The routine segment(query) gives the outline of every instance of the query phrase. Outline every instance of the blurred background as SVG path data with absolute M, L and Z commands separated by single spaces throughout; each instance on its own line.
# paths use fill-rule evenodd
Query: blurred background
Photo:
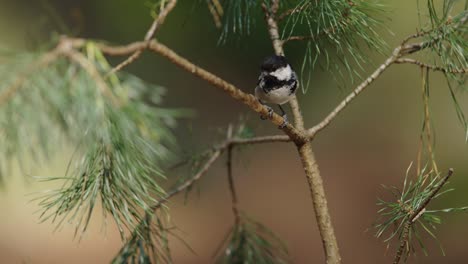
M 416 159 L 423 118 L 420 69 L 412 65 L 397 65 L 391 67 L 338 117 L 313 143 L 315 154 L 323 177 L 330 208 L 344 263 L 389 263 L 395 251 L 374 237 L 373 224 L 377 217 L 377 197 L 390 198 L 380 184 L 400 186 L 410 163 Z M 47 164 L 33 165 L 24 172 L 16 168 L 0 191 L 0 263 L 107 263 L 115 256 L 122 244 L 115 226 L 103 227 L 99 212 L 95 214 L 91 226 L 81 241 L 73 238 L 73 226 L 66 226 L 56 231 L 52 223 L 39 223 L 39 207 L 32 200 L 34 193 L 50 189 L 53 185 L 35 182 L 30 176 L 62 176 L 71 155 L 71 147 L 63 146 L 63 153 Z M 241 208 L 251 216 L 266 225 L 285 241 L 295 263 L 323 263 L 324 257 L 307 184 L 294 145 L 279 143 L 259 145 L 236 152 L 234 172 Z M 106 0 L 16 1 L 0 0 L 0 45 L 19 50 L 30 49 L 50 39 L 53 25 L 60 30 L 59 16 L 77 35 L 122 44 L 142 39 L 152 20 L 145 1 Z M 181 1 L 157 34 L 157 38 L 180 54 L 249 92 L 253 92 L 261 60 L 273 52 L 263 21 L 260 17 L 250 35 L 230 38 L 225 45 L 217 45 L 219 34 L 205 5 L 194 7 L 193 1 Z M 196 114 L 193 119 L 181 122 L 176 130 L 182 151 L 189 152 L 203 149 L 213 143 L 213 139 L 231 123 L 237 123 L 242 116 L 258 135 L 280 133 L 272 124 L 262 121 L 245 107 L 228 96 L 154 54 L 148 52 L 126 69 L 147 81 L 167 87 L 165 107 L 193 109 Z M 172 220 L 181 230 L 180 234 L 197 254 L 193 253 L 175 238 L 171 243 L 174 263 L 211 263 L 216 249 L 233 223 L 223 158 L 198 183 L 199 192 L 193 191 L 185 204 L 183 194 L 170 201 Z M 431 108 L 436 140 L 436 153 L 441 171 L 453 166 L 455 173 L 449 187 L 457 189 L 430 204 L 432 208 L 468 206 L 468 147 L 463 129 L 458 121 L 445 80 L 441 74 L 435 73 L 431 75 Z M 466 244 L 468 214 L 446 214 L 437 233 L 447 256 L 442 256 L 438 243 L 425 236 L 430 258 L 419 252 L 412 263 L 468 263 Z M 308 93 L 298 95 L 307 127 L 316 124 L 349 93 L 355 84 L 339 87 L 331 74 L 317 69 L 313 73 Z M 397 46 L 405 36 L 415 32 L 418 25 L 416 1 L 396 0 L 385 2 L 391 12 L 385 24 L 392 32 L 382 28 L 381 33 L 391 48 Z M 299 70 L 304 46 L 292 43 L 284 49 L 291 63 Z M 382 55 L 369 52 L 375 65 L 366 65 L 368 74 L 386 58 Z M 459 103 L 468 112 L 468 94 L 459 93 Z M 168 172 L 171 177 L 175 175 L 186 171 Z M 124 58 L 112 58 L 115 64 Z

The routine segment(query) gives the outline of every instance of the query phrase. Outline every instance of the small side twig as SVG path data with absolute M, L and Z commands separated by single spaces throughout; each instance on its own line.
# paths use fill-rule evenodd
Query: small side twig
M 395 61 L 395 63 L 402 64 L 412 64 L 434 71 L 439 71 L 444 73 L 463 74 L 468 73 L 468 68 L 464 69 L 447 69 L 439 66 L 427 64 L 417 60 L 409 58 L 400 58 Z
M 213 18 L 214 23 L 217 28 L 221 28 L 222 26 L 221 17 L 222 17 L 224 12 L 222 6 L 219 1 L 220 0 L 207 0 L 207 2 L 208 8 Z
M 237 193 L 235 188 L 232 170 L 232 157 L 233 147 L 234 146 L 230 145 L 227 150 L 227 174 L 230 193 L 231 198 L 232 202 L 232 209 L 235 219 L 236 222 L 238 222 L 240 218 L 238 207 L 237 208 L 238 202 Z
M 231 202 L 233 214 L 235 218 L 235 222 L 238 223 L 240 220 L 240 214 L 238 208 L 238 198 L 234 183 L 233 175 L 232 162 L 232 158 L 234 145 L 232 144 L 228 144 L 227 149 L 227 174 L 229 189 L 230 190 Z M 229 142 L 232 137 L 233 131 L 231 124 L 228 128 L 227 137 Z
M 115 73 L 121 70 L 125 67 L 132 63 L 139 58 L 143 51 L 149 47 L 150 41 L 154 35 L 158 28 L 158 26 L 162 24 L 167 16 L 172 10 L 175 6 L 178 0 L 167 0 L 169 1 L 165 7 L 163 3 L 159 14 L 154 20 L 151 26 L 145 35 L 144 40 L 145 45 L 140 48 L 131 55 L 125 60 L 116 66 L 108 73 L 107 73 L 106 77 Z
M 404 55 L 409 55 L 420 51 L 426 49 L 426 48 L 431 46 L 442 38 L 444 36 L 441 34 L 437 35 L 439 36 L 434 37 L 429 40 L 415 43 L 412 43 L 406 44 L 409 40 L 418 38 L 429 34 L 435 30 L 437 29 L 431 29 L 433 30 L 426 31 L 422 31 L 412 35 L 405 39 L 404 44 L 405 44 L 402 48 L 401 54 Z M 468 18 L 468 13 L 467 13 L 454 25 L 453 29 L 456 30 L 467 22 Z M 449 23 L 453 23 L 450 21 L 446 22 Z
M 421 216 L 423 211 L 431 201 L 441 189 L 447 182 L 449 178 L 453 175 L 453 168 L 450 168 L 447 174 L 441 181 L 432 191 L 421 204 L 418 208 L 413 211 L 407 219 L 400 239 L 401 240 L 400 245 L 394 259 L 393 263 L 397 264 L 399 263 L 408 244 L 409 231 L 413 223 Z
M 195 175 L 185 182 L 169 192 L 166 196 L 149 208 L 151 212 L 157 209 L 165 203 L 171 198 L 176 195 L 182 192 L 190 187 L 202 177 L 211 167 L 214 163 L 220 156 L 225 149 L 223 148 L 224 149 L 219 149 L 215 150 L 202 168 Z
M 152 213 L 154 211 L 159 208 L 165 203 L 169 201 L 172 197 L 186 190 L 195 184 L 201 177 L 207 173 L 207 172 L 218 158 L 227 150 L 228 152 L 228 160 L 232 160 L 232 151 L 235 146 L 246 144 L 253 144 L 273 142 L 286 142 L 290 141 L 289 137 L 285 135 L 277 135 L 273 136 L 269 136 L 259 137 L 248 139 L 238 139 L 229 137 L 225 141 L 213 148 L 210 157 L 197 173 L 188 180 L 183 183 L 172 190 L 168 192 L 166 196 L 152 206 L 151 206 L 144 219 L 148 219 Z M 234 190 L 234 185 L 230 183 L 231 190 L 233 202 L 237 203 L 237 197 Z M 229 162 L 228 167 L 230 172 L 228 172 L 228 176 L 232 179 L 232 164 Z M 238 214 L 237 209 L 236 209 L 235 213 Z

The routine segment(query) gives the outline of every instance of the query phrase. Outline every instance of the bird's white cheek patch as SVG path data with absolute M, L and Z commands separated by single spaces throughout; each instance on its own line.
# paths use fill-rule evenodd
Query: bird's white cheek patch
M 275 76 L 278 80 L 282 80 L 281 81 L 290 79 L 292 74 L 292 70 L 290 66 L 288 65 L 285 67 L 280 68 L 275 71 L 270 73 L 270 75 Z

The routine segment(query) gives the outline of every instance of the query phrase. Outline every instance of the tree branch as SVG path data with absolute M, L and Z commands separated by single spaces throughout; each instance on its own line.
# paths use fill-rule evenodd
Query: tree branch
M 281 142 L 291 142 L 291 139 L 286 135 L 273 135 L 271 136 L 262 136 L 251 138 L 234 138 L 230 140 L 231 144 L 234 145 L 245 145 L 266 143 Z
M 195 175 L 185 182 L 171 191 L 163 198 L 151 207 L 151 211 L 153 211 L 157 209 L 171 198 L 176 195 L 192 186 L 197 181 L 209 170 L 214 163 L 220 156 L 227 146 L 227 145 L 222 148 L 216 149 L 212 154 L 203 167 Z
M 164 203 L 175 195 L 189 188 L 206 173 L 211 166 L 219 157 L 222 154 L 228 149 L 228 160 L 232 159 L 230 158 L 229 153 L 234 147 L 239 145 L 254 144 L 264 143 L 279 142 L 290 142 L 291 140 L 285 135 L 268 136 L 252 138 L 248 139 L 241 139 L 231 138 L 231 135 L 229 134 L 226 140 L 220 144 L 214 147 L 211 151 L 212 152 L 211 156 L 199 172 L 187 181 L 182 184 L 171 191 L 158 203 L 151 207 L 154 210 L 158 208 L 163 203 Z M 232 165 L 228 163 L 228 167 Z M 236 201 L 238 199 L 233 197 Z
M 279 4 L 279 0 L 272 0 L 270 9 L 263 1 L 262 8 L 264 12 L 266 22 L 271 41 L 276 55 L 284 55 L 283 45 L 283 41 L 279 38 L 279 31 L 277 21 L 275 18 L 278 10 Z M 303 119 L 296 96 L 294 96 L 290 101 L 291 111 L 292 109 L 294 120 L 294 124 L 298 130 L 304 130 L 304 124 Z
M 232 132 L 233 130 L 231 124 L 228 128 L 227 137 L 231 144 L 228 144 L 227 151 L 227 175 L 229 188 L 230 192 L 232 209 L 236 224 L 240 221 L 240 214 L 238 208 L 238 198 L 234 183 L 233 175 L 232 170 L 232 161 L 233 149 L 234 145 L 233 145 L 231 140 L 232 138 Z
M 395 63 L 402 64 L 412 64 L 417 65 L 423 68 L 429 69 L 433 71 L 439 71 L 444 73 L 463 74 L 468 73 L 468 68 L 464 69 L 447 69 L 439 66 L 427 64 L 417 60 L 409 58 L 400 58 L 396 60 L 395 59 Z
M 402 48 L 401 54 L 404 55 L 409 55 L 427 48 L 434 44 L 437 41 L 443 37 L 443 35 L 441 34 L 429 40 L 416 43 L 405 44 L 411 39 L 413 39 L 421 37 L 426 35 L 438 29 L 431 29 L 433 30 L 419 32 L 415 34 L 408 37 L 404 42 L 405 45 Z M 468 19 L 468 13 L 466 13 L 453 27 L 454 30 L 458 29 L 458 28 L 466 23 Z M 447 21 L 447 23 L 454 23 L 451 21 Z
M 367 87 L 376 79 L 391 65 L 401 56 L 401 51 L 402 47 L 401 45 L 395 48 L 391 56 L 381 65 L 365 80 L 359 85 L 340 103 L 338 105 L 334 110 L 319 123 L 307 131 L 308 136 L 313 139 L 315 135 L 329 125 L 336 117 L 342 110 L 344 110 L 347 105 L 354 99 Z
M 311 2 L 307 2 L 302 5 L 298 7 L 292 8 L 285 11 L 281 14 L 278 16 L 277 21 L 279 22 L 286 18 L 287 17 L 293 14 L 300 12 L 304 9 L 309 5 L 311 4 Z
M 132 55 L 112 69 L 106 76 L 108 76 L 122 69 L 132 63 L 139 58 L 143 51 L 149 47 L 150 40 L 154 35 L 157 30 L 159 25 L 163 24 L 166 17 L 172 11 L 176 4 L 178 0 L 169 0 L 167 6 L 162 6 L 159 14 L 153 22 L 151 26 L 145 35 L 144 40 L 144 45 L 134 52 Z M 164 5 L 164 2 L 161 4 Z
M 149 49 L 155 52 L 170 60 L 171 62 L 196 76 L 221 89 L 232 97 L 248 106 L 256 112 L 264 116 L 268 116 L 268 111 L 266 107 L 260 103 L 253 95 L 245 93 L 235 86 L 215 75 L 185 59 L 164 45 L 156 41 L 151 41 Z M 290 124 L 281 129 L 295 142 L 303 142 L 307 141 L 307 137 L 302 133 Z M 275 113 L 270 117 L 268 117 L 275 125 L 280 126 L 284 121 L 282 117 Z
M 405 250 L 404 250 L 407 245 L 408 241 L 409 231 L 413 223 L 415 223 L 417 219 L 421 216 L 425 209 L 431 201 L 446 183 L 453 173 L 453 169 L 451 167 L 447 174 L 440 182 L 432 191 L 420 205 L 419 207 L 412 211 L 407 220 L 404 227 L 399 248 L 395 256 L 393 264 L 398 264 Z
M 244 92 L 232 84 L 193 63 L 176 53 L 171 49 L 155 40 L 150 42 L 148 49 L 168 59 L 174 64 L 194 75 L 206 81 L 216 87 L 221 89 L 235 99 L 243 103 L 259 114 L 268 117 L 274 125 L 280 126 L 284 121 L 282 117 L 275 113 L 269 118 L 267 107 L 259 103 L 257 99 L 252 95 Z M 146 45 L 145 41 L 140 41 L 121 46 L 110 46 L 102 43 L 98 43 L 97 46 L 105 54 L 116 56 L 122 56 L 137 51 Z M 308 140 L 307 136 L 303 133 L 302 133 L 290 124 L 281 129 L 288 135 L 290 139 L 298 143 L 304 142 Z M 68 38 L 70 44 L 75 48 L 82 47 L 87 41 L 83 39 Z M 278 141 L 287 141 L 285 137 L 279 137 Z M 268 142 L 272 138 L 266 138 Z M 278 140 L 276 138 L 272 140 Z
M 305 173 L 312 198 L 313 205 L 318 227 L 322 240 L 326 261 L 329 264 L 336 264 L 341 263 L 341 257 L 339 251 L 338 245 L 327 204 L 322 178 L 312 150 L 310 139 L 300 144 L 295 141 Z M 269 11 L 265 3 L 262 4 L 269 33 L 276 55 L 284 55 L 283 45 L 285 43 L 279 39 L 278 25 L 276 18 L 277 7 L 279 4 L 279 0 L 273 0 Z M 293 114 L 296 128 L 301 132 L 305 132 L 303 117 L 300 111 L 299 104 L 295 96 L 290 100 L 290 104 Z

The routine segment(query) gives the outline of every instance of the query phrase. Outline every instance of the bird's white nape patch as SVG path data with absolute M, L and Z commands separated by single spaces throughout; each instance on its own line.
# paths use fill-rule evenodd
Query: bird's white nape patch
M 290 66 L 290 65 L 285 66 L 287 67 L 283 67 L 279 68 L 273 72 L 272 72 L 269 74 L 275 77 L 279 80 L 282 81 L 290 79 L 292 75 L 292 70 Z

